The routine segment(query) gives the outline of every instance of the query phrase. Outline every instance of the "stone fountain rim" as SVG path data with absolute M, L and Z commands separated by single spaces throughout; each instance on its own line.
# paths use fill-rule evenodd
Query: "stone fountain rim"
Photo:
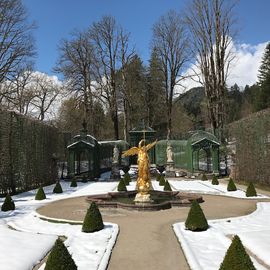
M 170 194 L 175 196 L 179 196 L 179 201 L 170 200 L 157 204 L 145 203 L 127 204 L 119 202 L 105 201 L 118 195 L 122 195 L 120 196 L 126 195 L 123 197 L 129 197 L 136 194 L 138 192 L 135 190 L 132 191 L 128 191 L 110 192 L 107 193 L 90 195 L 86 197 L 86 201 L 90 203 L 94 201 L 98 206 L 100 208 L 118 208 L 127 210 L 148 211 L 155 211 L 169 209 L 173 207 L 187 207 L 191 205 L 193 200 L 197 200 L 199 203 L 204 201 L 201 195 L 194 194 L 188 193 L 183 193 L 179 191 L 162 191 L 152 190 L 151 193 L 160 194 L 161 196 L 166 194 L 166 195 Z

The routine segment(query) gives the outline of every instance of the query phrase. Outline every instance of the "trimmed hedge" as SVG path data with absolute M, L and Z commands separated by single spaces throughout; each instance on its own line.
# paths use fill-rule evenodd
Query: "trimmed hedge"
M 46 199 L 46 195 L 43 189 L 43 187 L 40 187 L 37 192 L 35 198 L 35 200 L 42 200 Z
M 117 190 L 121 192 L 122 191 L 127 191 L 126 185 L 125 184 L 124 179 L 120 179 L 119 183 L 117 187 Z
M 220 266 L 219 270 L 256 270 L 249 256 L 246 252 L 244 247 L 240 239 L 237 235 L 235 235 L 230 246 L 227 251 L 223 261 Z
M 247 188 L 246 193 L 246 197 L 250 197 L 257 196 L 257 193 L 255 188 L 252 182 L 250 182 Z
M 209 180 L 208 179 L 205 173 L 202 175 L 202 180 L 205 181 Z
M 131 180 L 131 178 L 129 174 L 130 173 L 125 173 L 124 175 L 124 179 L 123 177 L 125 185 L 129 185 Z
M 53 190 L 53 193 L 63 193 L 63 191 L 61 185 L 59 181 L 58 180 Z
M 172 191 L 170 184 L 166 179 L 166 181 L 164 187 L 164 191 Z
M 185 225 L 186 229 L 193 231 L 203 231 L 207 230 L 209 226 L 204 214 L 199 204 L 196 200 L 194 200 L 189 211 L 188 216 L 186 220 Z
M 63 269 L 68 270 L 77 270 L 77 267 L 75 263 L 63 242 L 58 238 L 55 243 L 49 255 L 46 263 L 45 270 L 59 270 Z
M 102 230 L 104 227 L 103 220 L 99 210 L 95 202 L 92 202 L 88 210 L 87 211 L 86 216 L 85 216 L 82 228 L 82 232 L 91 233 L 93 232 Z
M 230 178 L 227 186 L 227 191 L 236 191 L 237 189 L 237 188 L 232 178 Z
M 77 187 L 77 183 L 76 178 L 72 178 L 71 182 L 70 187 Z
M 165 178 L 163 174 L 161 176 L 160 174 L 159 185 L 160 186 L 165 186 Z
M 1 207 L 1 211 L 5 211 L 4 212 L 8 211 L 15 210 L 15 204 L 10 195 L 11 194 L 7 194 L 3 204 Z
M 219 183 L 218 179 L 216 175 L 213 175 L 212 180 L 212 185 L 219 185 Z

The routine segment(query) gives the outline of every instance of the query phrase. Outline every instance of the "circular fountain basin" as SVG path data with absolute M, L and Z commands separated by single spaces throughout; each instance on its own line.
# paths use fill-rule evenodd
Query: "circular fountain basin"
M 151 202 L 143 203 L 138 203 L 134 201 L 137 191 L 133 191 L 119 192 L 110 192 L 105 194 L 93 195 L 87 196 L 86 200 L 90 203 L 94 201 L 98 206 L 100 208 L 119 208 L 128 210 L 147 211 L 155 211 L 160 210 L 169 209 L 173 207 L 186 207 L 191 205 L 192 201 L 196 200 L 199 202 L 203 202 L 202 196 L 174 191 L 158 191 L 154 190 L 150 191 Z

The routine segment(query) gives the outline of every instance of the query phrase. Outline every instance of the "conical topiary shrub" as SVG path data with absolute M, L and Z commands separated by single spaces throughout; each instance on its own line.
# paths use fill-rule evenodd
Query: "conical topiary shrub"
M 159 184 L 161 186 L 165 186 L 165 178 L 163 174 L 160 175 Z
M 194 200 L 189 211 L 188 216 L 185 223 L 186 229 L 193 231 L 204 231 L 208 229 L 208 223 L 202 210 L 199 204 L 196 200 Z
M 82 177 L 82 181 L 80 182 L 84 183 L 87 183 L 88 181 L 86 176 L 85 175 Z
M 35 198 L 35 200 L 42 200 L 46 199 L 46 196 L 44 191 L 42 187 L 40 187 L 37 192 Z
M 170 184 L 166 179 L 164 187 L 164 191 L 172 191 Z
M 219 183 L 218 179 L 216 175 L 213 175 L 212 180 L 212 185 L 219 185 Z
M 87 211 L 83 224 L 82 229 L 83 232 L 89 233 L 101 230 L 104 228 L 102 217 L 98 208 L 95 202 L 92 202 L 88 210 Z
M 208 179 L 205 173 L 202 175 L 202 180 L 205 181 L 209 180 Z
M 7 194 L 3 204 L 1 208 L 1 211 L 7 212 L 5 211 L 15 210 L 15 204 L 10 195 L 11 194 Z
M 230 178 L 227 186 L 227 191 L 236 191 L 237 189 L 237 188 L 232 178 Z
M 219 270 L 256 270 L 249 256 L 246 252 L 244 247 L 240 239 L 237 235 L 235 235 L 230 246 L 227 251 L 223 261 L 220 266 Z
M 250 197 L 257 196 L 257 193 L 254 186 L 252 182 L 250 182 L 247 188 L 246 193 L 246 197 Z
M 124 178 L 124 181 L 125 185 L 129 185 L 131 180 L 129 173 L 125 173 L 124 176 L 123 180 Z
M 53 190 L 53 193 L 63 193 L 63 191 L 61 185 L 59 181 L 58 180 Z
M 118 187 L 117 185 L 117 190 L 121 192 L 122 191 L 127 191 L 126 185 L 125 184 L 124 179 L 121 179 L 119 182 Z
M 57 239 L 49 255 L 46 263 L 45 270 L 58 270 L 62 269 L 69 270 L 77 270 L 77 266 L 72 258 L 63 242 L 59 239 Z
M 162 175 L 158 173 L 157 176 L 156 181 L 158 181 L 159 183 L 161 176 Z
M 77 182 L 75 177 L 73 178 L 72 178 L 71 182 L 70 187 L 77 187 Z

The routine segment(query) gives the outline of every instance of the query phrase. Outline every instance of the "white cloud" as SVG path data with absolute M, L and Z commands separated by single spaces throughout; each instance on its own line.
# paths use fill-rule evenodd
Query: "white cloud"
M 266 46 L 268 42 L 263 42 L 265 43 L 260 43 L 256 45 L 246 44 L 247 43 L 233 45 L 232 49 L 235 53 L 235 59 L 231 65 L 227 82 L 229 87 L 230 86 L 236 83 L 240 86 L 244 87 L 246 84 L 251 85 L 257 82 L 258 70 L 261 64 L 262 57 Z M 184 86 L 176 86 L 176 93 L 181 93 L 192 88 L 198 86 L 202 86 L 198 81 L 194 81 L 194 79 L 187 79 L 181 84 Z M 185 72 L 185 76 L 189 75 L 194 74 L 194 70 L 198 73 L 198 67 L 194 64 Z

